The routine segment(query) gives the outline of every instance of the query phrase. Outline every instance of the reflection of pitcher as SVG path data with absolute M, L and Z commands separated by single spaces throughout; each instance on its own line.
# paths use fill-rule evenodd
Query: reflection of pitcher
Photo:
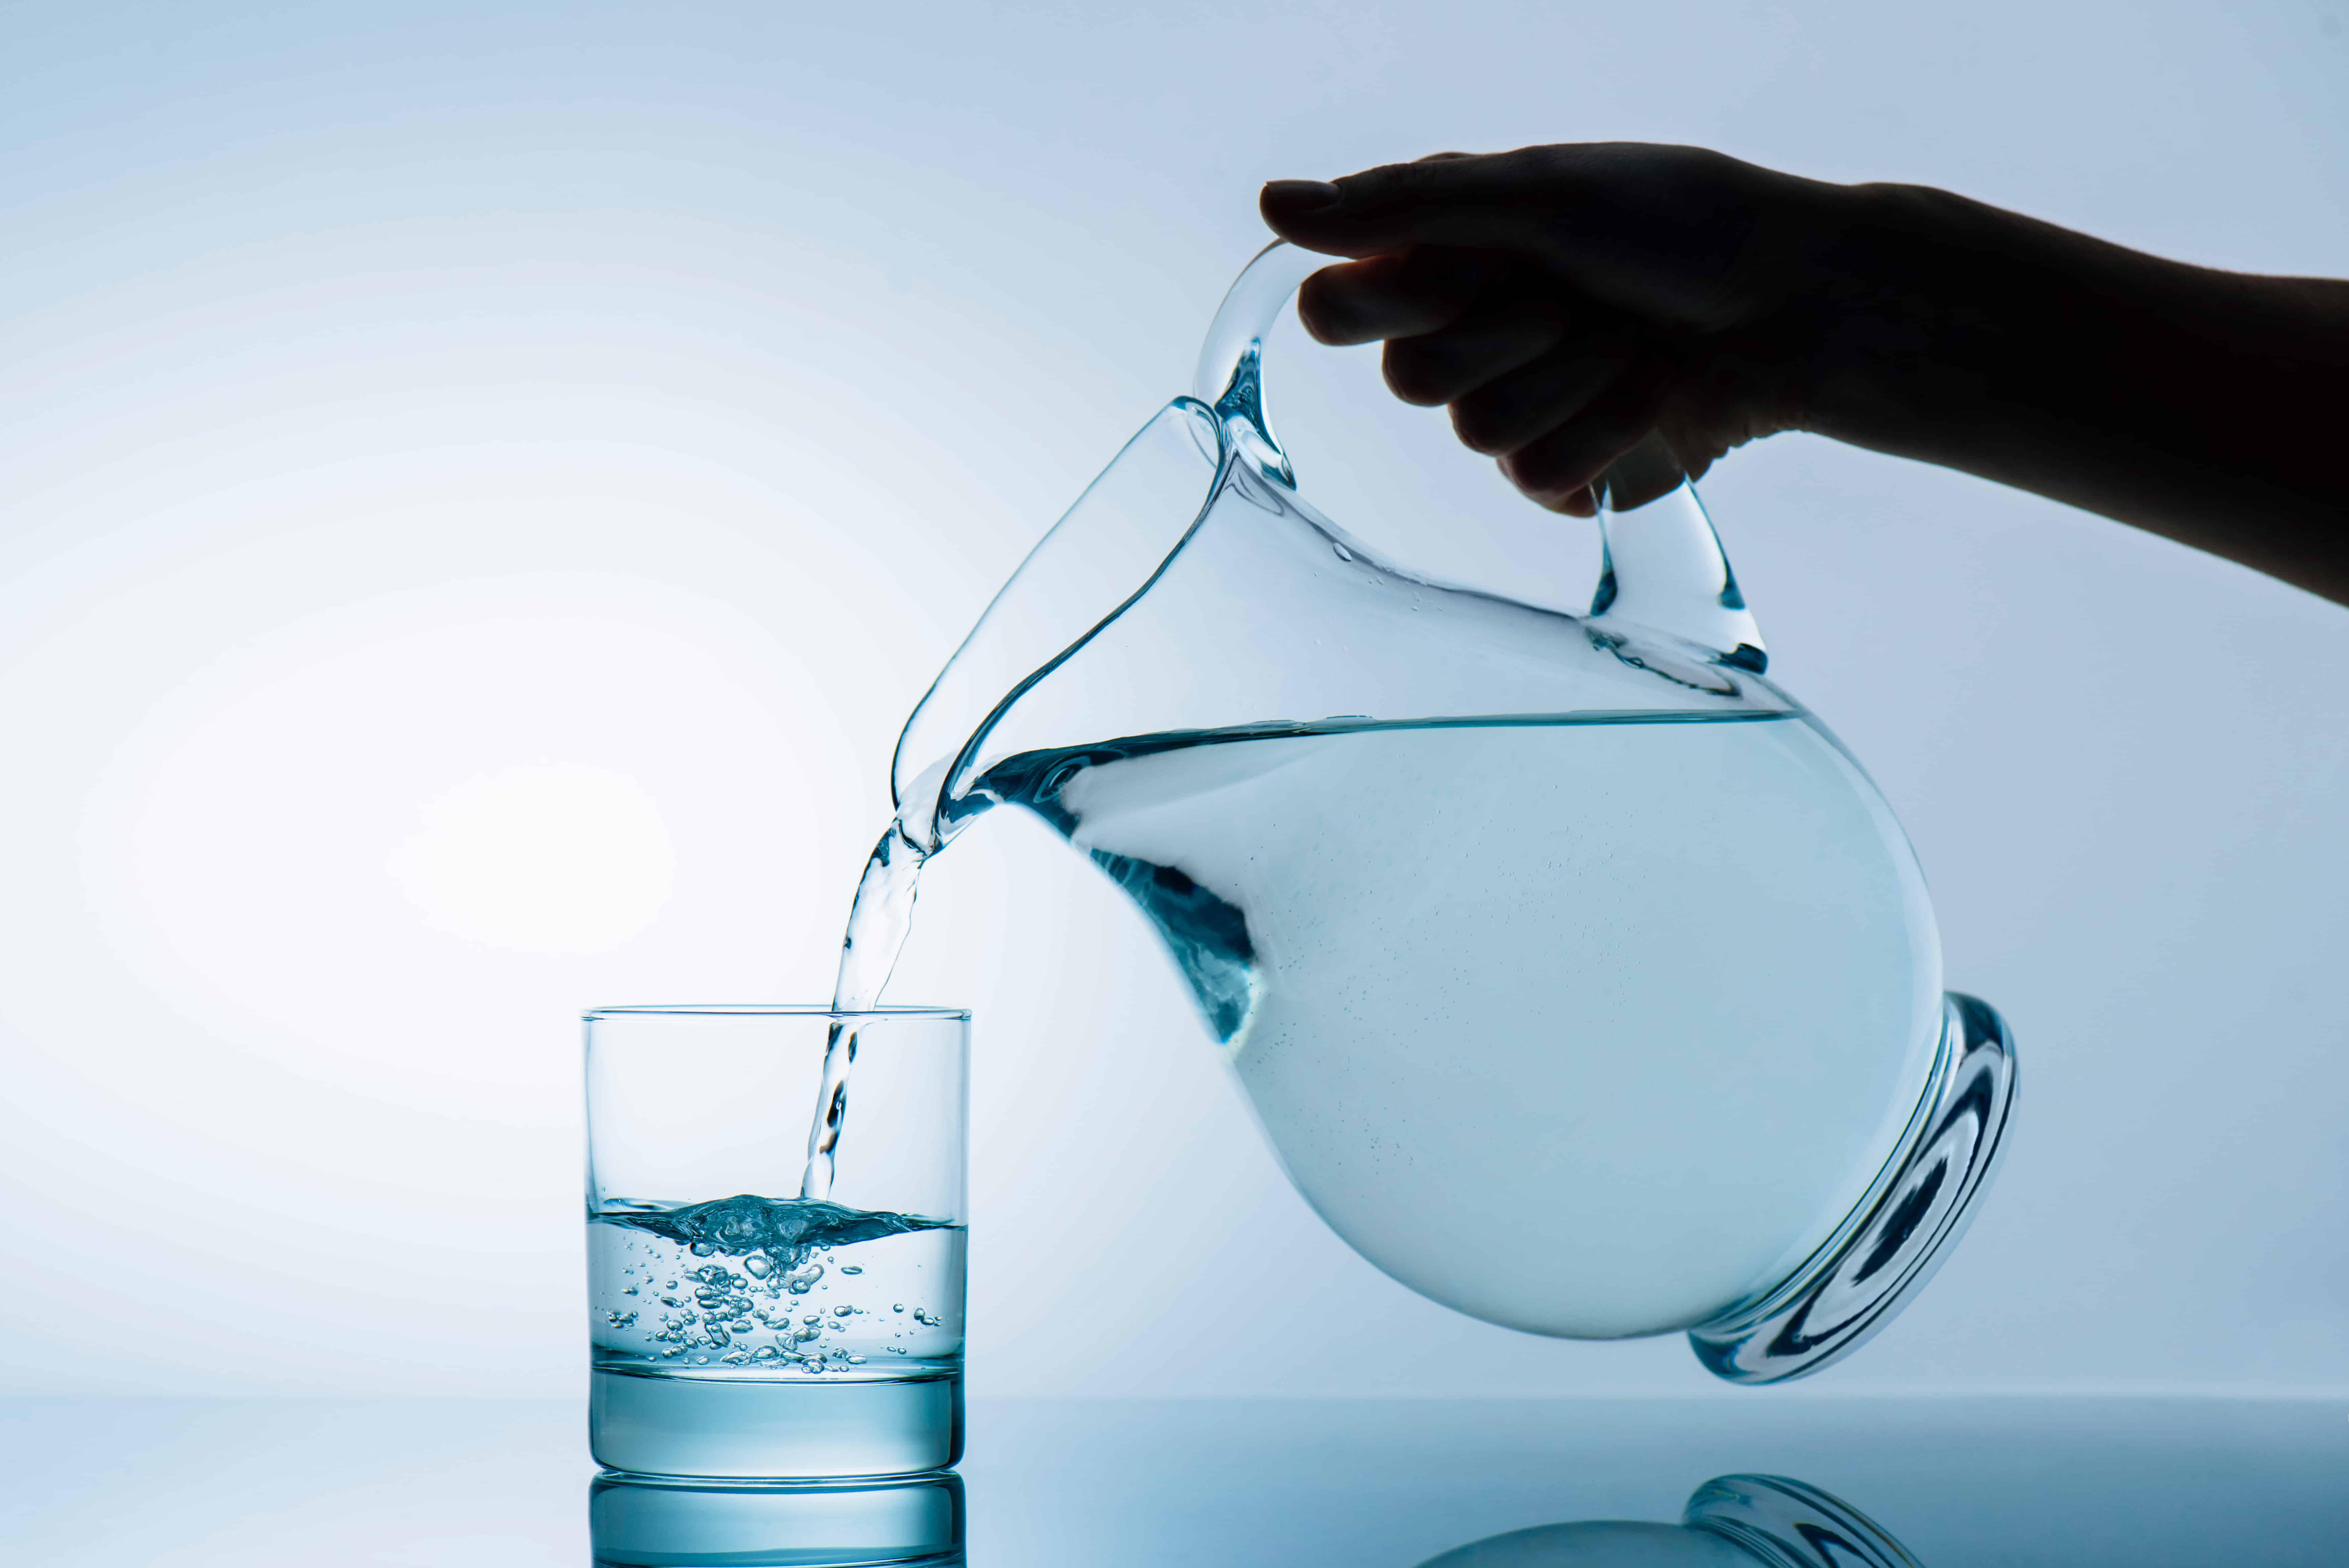
M 1726 1476 L 1704 1483 L 1691 1498 L 1679 1526 L 1625 1521 L 1586 1521 L 1535 1528 L 1484 1540 L 1444 1553 L 1421 1568 L 1752 1568 L 1756 1563 L 1773 1568 L 1918 1568 L 1915 1561 L 1884 1529 L 1834 1496 L 1797 1481 L 1766 1476 Z
M 2012 1044 L 1987 1005 L 1941 992 L 1938 935 L 1912 850 L 1868 777 L 1818 722 L 1764 676 L 1764 644 L 1693 491 L 1666 460 L 1627 459 L 1605 483 L 1605 571 L 1586 618 L 1434 583 L 1381 562 L 1309 506 L 1263 413 L 1261 340 L 1313 258 L 1276 244 L 1242 275 L 1215 322 L 1197 386 L 1146 425 L 1004 587 L 906 724 L 893 768 L 899 852 L 917 861 L 995 804 L 1027 806 L 1112 875 L 1164 938 L 1292 1181 L 1350 1244 L 1407 1286 L 1484 1319 L 1546 1334 L 1601 1339 L 1683 1330 L 1723 1377 L 1764 1382 L 1816 1370 L 1864 1341 L 1933 1268 L 1990 1175 L 2012 1100 Z

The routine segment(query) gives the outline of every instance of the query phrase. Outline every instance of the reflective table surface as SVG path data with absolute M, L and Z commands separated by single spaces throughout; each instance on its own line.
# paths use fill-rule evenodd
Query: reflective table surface
M 108 1398 L 0 1402 L 0 1562 L 53 1568 L 259 1568 L 329 1563 L 514 1568 L 541 1564 L 977 1563 L 986 1567 L 1348 1564 L 1371 1568 L 1525 1568 L 1905 1563 L 1982 1565 L 2336 1564 L 2349 1561 L 2349 1401 L 2318 1400 L 1853 1397 L 1769 1391 L 1679 1400 L 974 1402 L 961 1479 L 842 1489 L 670 1488 L 595 1481 L 578 1405 L 484 1400 L 192 1401 Z

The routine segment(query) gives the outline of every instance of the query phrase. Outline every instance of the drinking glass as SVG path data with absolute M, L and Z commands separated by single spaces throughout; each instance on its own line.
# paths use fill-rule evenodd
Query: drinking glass
M 585 1014 L 588 1139 L 587 1218 L 592 1348 L 591 1451 L 605 1467 L 647 1475 L 758 1480 L 895 1476 L 951 1466 L 962 1453 L 968 1012 L 951 1008 L 887 1007 L 848 1012 L 812 1004 L 602 1008 Z M 837 1137 L 827 1159 L 810 1162 L 811 1127 L 828 1122 Z

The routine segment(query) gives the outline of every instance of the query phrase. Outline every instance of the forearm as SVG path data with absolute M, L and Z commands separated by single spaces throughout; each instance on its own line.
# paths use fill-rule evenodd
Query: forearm
M 2349 406 L 2349 283 L 2233 275 L 2159 259 L 1935 191 L 1899 186 L 1851 187 L 1844 221 L 1819 251 L 1799 327 L 1821 344 L 1802 422 L 1837 440 L 1973 472 L 2145 527 L 2349 603 L 2349 473 L 2341 426 Z

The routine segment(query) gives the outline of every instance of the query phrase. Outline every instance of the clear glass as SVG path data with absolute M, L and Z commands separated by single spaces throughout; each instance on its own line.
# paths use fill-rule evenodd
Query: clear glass
M 1609 1339 L 1685 1330 L 1716 1374 L 1758 1383 L 1814 1372 L 1863 1343 L 1931 1272 L 1986 1187 L 2012 1106 L 2013 1041 L 1986 1005 L 1943 993 L 1940 940 L 1917 857 L 1883 797 L 1824 723 L 1769 679 L 1763 636 L 1693 488 L 1661 445 L 1630 453 L 1598 486 L 1604 567 L 1583 617 L 1447 586 L 1381 560 L 1315 509 L 1265 414 L 1262 340 L 1300 279 L 1326 259 L 1272 245 L 1237 280 L 1209 333 L 1195 384 L 1140 431 L 1008 582 L 906 723 L 892 767 L 896 815 L 860 890 L 843 994 L 866 995 L 895 952 L 863 933 L 902 927 L 916 868 L 985 811 L 1012 804 L 1040 816 L 1116 881 L 1163 940 L 1292 1181 L 1350 1245 L 1413 1290 L 1485 1320 L 1549 1335 Z
M 952 1465 L 961 1455 L 966 1246 L 965 1183 L 968 1013 L 947 1008 L 888 1007 L 845 1013 L 823 1006 L 613 1007 L 586 1013 L 587 1203 L 592 1357 L 591 1444 L 596 1460 L 616 1470 L 677 1477 L 774 1479 L 895 1476 Z M 854 1137 L 841 1144 L 828 1197 L 802 1197 L 809 1112 L 823 1090 L 827 1053 L 838 1038 L 854 1041 Z
M 807 1482 L 785 1484 L 679 1480 L 606 1474 L 592 1482 L 588 1511 L 595 1568 L 667 1568 L 685 1564 L 725 1564 L 734 1568 L 956 1568 L 965 1563 L 965 1498 L 961 1480 L 951 1474 L 930 1474 L 874 1483 Z

